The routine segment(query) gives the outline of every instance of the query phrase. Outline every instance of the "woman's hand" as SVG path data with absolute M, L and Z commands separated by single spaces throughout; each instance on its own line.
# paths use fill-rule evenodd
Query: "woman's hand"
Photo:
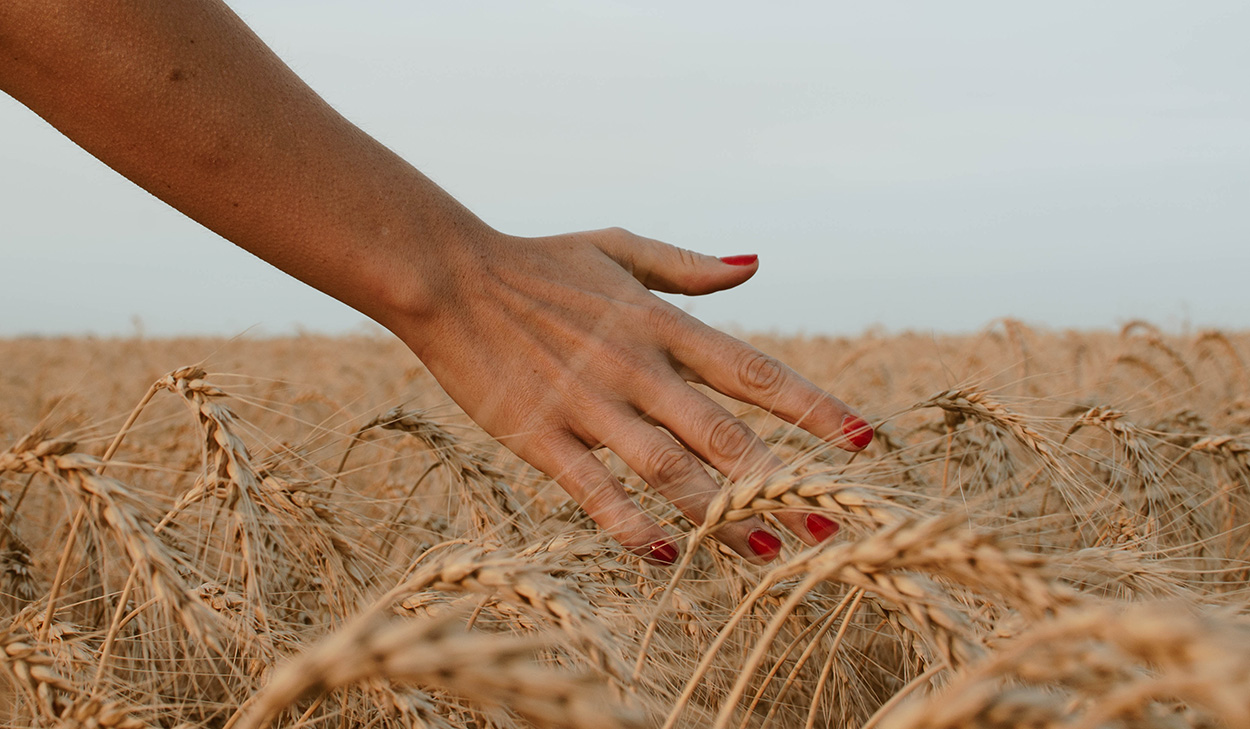
M 452 398 L 489 433 L 535 467 L 554 477 L 603 529 L 628 548 L 657 562 L 672 563 L 678 554 L 665 531 L 640 509 L 592 451 L 601 446 L 613 451 L 645 481 L 698 524 L 719 487 L 702 462 L 733 480 L 765 476 L 785 467 L 748 426 L 689 383 L 704 384 L 732 398 L 758 406 L 842 448 L 859 451 L 870 442 L 874 431 L 850 408 L 758 349 L 705 325 L 647 290 L 702 295 L 742 284 L 759 269 L 754 255 L 723 260 L 686 251 L 618 229 L 531 239 L 482 234 L 468 244 L 444 249 L 445 259 L 425 269 L 436 273 L 406 314 L 386 322 L 423 361 Z M 751 562 L 762 563 L 776 557 L 782 543 L 760 518 L 722 526 L 714 535 Z M 787 510 L 777 518 L 804 542 L 813 545 L 832 535 L 837 526 L 823 516 Z
M 646 289 L 700 295 L 741 284 L 757 270 L 754 259 L 734 265 L 615 230 L 535 239 L 510 238 L 496 233 L 408 163 L 351 124 L 313 92 L 221 1 L 81 4 L 72 0 L 11 0 L 0 4 L 0 86 L 110 166 L 174 207 L 259 257 L 381 322 L 405 340 L 470 416 L 529 463 L 551 475 L 618 541 L 653 560 L 670 563 L 678 556 L 663 530 L 642 512 L 591 451 L 600 445 L 610 449 L 697 523 L 718 488 L 700 458 L 734 481 L 780 470 L 783 465 L 746 425 L 687 383 L 703 383 L 728 396 L 760 406 L 844 448 L 859 449 L 872 439 L 872 430 L 847 407 L 776 361 L 686 315 Z M 781 543 L 758 518 L 721 527 L 717 537 L 753 562 L 774 558 Z M 781 513 L 778 518 L 808 544 L 828 536 L 836 527 L 818 514 Z

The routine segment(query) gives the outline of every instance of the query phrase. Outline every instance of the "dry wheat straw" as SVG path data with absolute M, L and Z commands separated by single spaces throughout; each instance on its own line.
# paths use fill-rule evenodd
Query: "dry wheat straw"
M 881 725 L 890 729 L 935 729 L 973 726 L 1006 727 L 1027 717 L 1043 718 L 1047 725 L 1092 729 L 1123 721 L 1137 722 L 1131 726 L 1166 726 L 1167 707 L 1153 702 L 1178 700 L 1209 712 L 1229 727 L 1250 727 L 1250 629 L 1243 622 L 1196 614 L 1179 603 L 1144 604 L 1125 607 L 1100 605 L 1069 612 L 1019 637 L 929 699 L 898 709 Z M 1022 681 L 1033 685 L 1004 691 L 1003 680 Z
M 21 632 L 10 632 L 0 637 L 0 663 L 30 706 L 37 707 L 38 714 L 45 719 L 54 721 L 57 727 L 71 727 L 117 729 L 146 729 L 149 725 L 131 715 L 131 710 L 118 703 L 90 696 L 74 683 L 57 672 L 54 660 L 41 646 L 34 636 Z
M 947 427 L 955 427 L 966 417 L 995 424 L 1013 435 L 1022 444 L 1035 453 L 1059 474 L 1067 474 L 1069 470 L 1054 454 L 1044 437 L 1027 424 L 1025 418 L 989 397 L 985 392 L 969 388 L 946 390 L 912 406 L 911 410 L 937 407 L 948 413 Z
M 364 427 L 362 431 L 375 426 L 408 434 L 424 444 L 452 474 L 457 483 L 465 488 L 464 500 L 474 512 L 483 533 L 489 533 L 499 526 L 505 526 L 522 537 L 531 525 L 527 513 L 519 504 L 506 475 L 491 466 L 479 457 L 464 453 L 456 440 L 439 425 L 418 412 L 406 410 L 397 407 L 376 418 Z
M 1028 725 L 1080 728 L 1245 726 L 1249 649 L 1242 621 L 1250 571 L 1250 420 L 1240 333 L 1200 334 L 1190 345 L 1191 362 L 1159 330 L 1135 321 L 1122 333 L 1057 335 L 1004 319 L 977 339 L 880 338 L 805 344 L 778 342 L 788 359 L 838 377 L 821 385 L 879 407 L 877 446 L 851 458 L 786 426 L 767 438 L 790 472 L 726 486 L 698 527 L 659 500 L 642 499 L 659 521 L 688 534 L 679 569 L 649 567 L 605 538 L 554 485 L 510 467 L 483 435 L 460 439 L 424 410 L 369 406 L 365 427 L 309 422 L 228 394 L 196 366 L 158 378 L 98 460 L 67 443 L 106 444 L 98 430 L 25 438 L 0 455 L 0 633 L 11 708 L 0 720 L 5 727 L 218 727 L 251 708 L 247 721 L 362 729 L 599 725 L 640 720 L 630 710 L 612 720 L 624 695 L 643 708 L 646 724 L 679 727 L 1002 727 Z M 815 548 L 790 548 L 770 567 L 750 567 L 706 539 L 717 526 L 785 510 L 825 513 L 845 527 L 834 541 Z M 338 404 L 412 378 L 378 378 L 373 355 L 324 392 L 299 397 Z M 21 400 L 0 380 L 0 429 L 17 427 L 44 390 Z M 352 448 L 389 427 L 421 447 L 388 449 L 373 463 Z M 139 429 L 134 424 L 162 408 L 161 391 L 173 392 L 194 416 Z M 330 455 L 308 445 L 354 431 L 346 452 Z M 44 347 L 71 364 L 66 344 L 0 342 L 0 348 Z M 147 361 L 133 343 L 99 345 L 131 361 Z M 420 400 L 423 393 L 390 389 L 388 402 Z M 350 473 L 333 467 L 354 451 L 361 462 Z M 766 432 L 776 424 L 758 411 L 747 415 Z M 1153 598 L 1173 599 L 1186 607 L 1137 604 Z M 125 440 L 128 463 L 112 460 Z M 256 367 L 290 368 L 253 358 Z
M 11 450 L 0 455 L 0 472 L 41 473 L 66 489 L 100 530 L 113 536 L 153 597 L 196 639 L 214 650 L 220 650 L 215 615 L 190 595 L 179 574 L 186 564 L 186 557 L 173 551 L 156 536 L 153 528 L 142 515 L 142 507 L 122 483 L 109 477 L 96 475 L 100 460 L 84 454 L 71 453 L 74 444 L 56 440 L 37 440 L 32 438 L 20 442 Z
M 593 678 L 540 667 L 531 658 L 548 644 L 542 640 L 464 632 L 462 615 L 454 612 L 435 619 L 386 620 L 383 611 L 373 610 L 344 625 L 335 634 L 282 668 L 267 687 L 256 696 L 245 718 L 236 725 L 238 729 L 263 729 L 275 714 L 310 692 L 322 693 L 373 677 L 440 687 L 479 702 L 507 707 L 540 726 L 576 729 L 623 729 L 643 726 L 641 716 L 620 704 Z
M 425 606 L 431 594 L 451 593 L 475 593 L 540 614 L 559 626 L 573 643 L 584 647 L 596 665 L 614 678 L 622 681 L 625 674 L 624 659 L 611 635 L 596 617 L 594 608 L 574 590 L 571 584 L 555 576 L 562 568 L 540 562 L 493 554 L 476 547 L 445 551 L 422 565 L 402 583 L 391 590 L 388 599 L 398 600 L 398 607 L 410 612 Z
M 1216 345 L 1236 367 L 1238 377 L 1225 391 L 1230 394 L 1244 392 L 1250 387 L 1250 372 L 1244 359 L 1230 340 L 1223 332 L 1216 330 L 1206 330 L 1199 333 L 1194 340 L 1193 346 L 1198 352 L 1198 358 L 1200 362 L 1207 357 L 1208 343 Z

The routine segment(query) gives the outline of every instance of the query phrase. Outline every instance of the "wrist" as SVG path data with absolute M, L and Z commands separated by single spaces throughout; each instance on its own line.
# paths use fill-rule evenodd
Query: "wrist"
M 372 225 L 366 244 L 385 253 L 370 257 L 370 292 L 357 308 L 407 341 L 414 331 L 446 309 L 462 305 L 461 300 L 481 283 L 476 273 L 491 256 L 490 250 L 504 243 L 509 237 L 492 228 L 428 180 L 423 180 L 438 192 L 432 200 L 428 190 L 411 198 L 414 209 L 401 215 L 395 225 Z

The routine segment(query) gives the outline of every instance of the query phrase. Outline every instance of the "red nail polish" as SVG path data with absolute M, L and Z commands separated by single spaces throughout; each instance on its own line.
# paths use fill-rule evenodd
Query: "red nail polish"
M 748 254 L 746 255 L 736 255 L 721 257 L 719 260 L 724 263 L 736 266 L 748 266 L 754 264 L 758 259 L 758 255 L 754 254 Z
M 670 542 L 664 541 L 658 541 L 649 545 L 649 551 L 644 558 L 654 563 L 668 566 L 675 563 L 679 555 L 678 551 Z
M 843 420 L 842 425 L 842 432 L 851 444 L 857 449 L 862 449 L 868 446 L 871 442 L 874 436 L 874 431 L 867 423 L 858 417 L 853 415 L 846 415 Z
M 821 542 L 825 541 L 837 534 L 840 528 L 839 524 L 819 514 L 811 514 L 806 517 L 805 523 L 808 530 L 814 538 Z
M 762 529 L 758 529 L 751 532 L 748 537 L 748 543 L 753 552 L 763 559 L 771 561 L 779 554 L 782 546 L 780 539 L 776 536 Z

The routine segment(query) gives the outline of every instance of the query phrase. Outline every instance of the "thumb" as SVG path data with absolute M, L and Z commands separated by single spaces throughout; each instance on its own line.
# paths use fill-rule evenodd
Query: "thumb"
M 758 269 L 758 257 L 754 255 L 738 255 L 721 258 L 694 252 L 665 243 L 614 229 L 599 246 L 600 250 L 631 272 L 636 279 L 649 289 L 666 293 L 701 295 L 731 288 L 748 280 Z

